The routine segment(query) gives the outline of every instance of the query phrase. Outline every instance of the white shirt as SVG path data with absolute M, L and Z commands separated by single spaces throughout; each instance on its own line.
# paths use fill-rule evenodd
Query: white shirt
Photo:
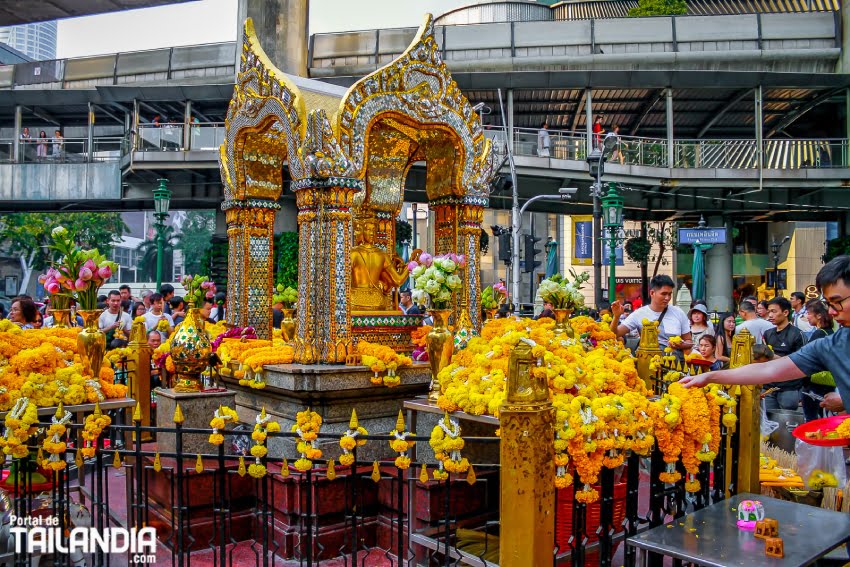
M 690 324 L 686 315 L 682 309 L 674 305 L 669 305 L 659 328 L 659 344 L 663 347 L 667 347 L 669 338 L 673 336 L 682 336 L 690 332 Z M 626 326 L 631 331 L 640 331 L 643 325 L 642 320 L 657 321 L 662 313 L 654 311 L 649 305 L 645 305 L 636 310 L 624 320 L 622 324 Z
M 550 135 L 547 129 L 541 128 L 538 133 L 538 151 L 545 151 L 547 155 L 550 147 Z
M 736 334 L 741 332 L 742 329 L 747 329 L 750 334 L 755 338 L 755 344 L 764 344 L 763 334 L 768 330 L 776 327 L 766 319 L 756 318 L 751 320 L 745 321 L 736 327 Z
M 101 330 L 105 330 L 112 326 L 117 321 L 119 316 L 125 333 L 128 337 L 132 329 L 132 319 L 128 313 L 121 311 L 117 314 L 111 314 L 107 308 L 98 318 L 98 325 Z
M 174 325 L 173 319 L 170 315 L 163 312 L 161 315 L 156 315 L 149 311 L 144 315 L 145 319 L 146 329 L 149 332 L 155 329 L 162 318 L 164 318 L 168 321 L 169 327 L 173 327 Z
M 815 328 L 808 322 L 807 315 L 807 310 L 804 306 L 799 312 L 792 312 L 793 320 L 793 325 L 797 327 L 805 335 L 813 330 Z

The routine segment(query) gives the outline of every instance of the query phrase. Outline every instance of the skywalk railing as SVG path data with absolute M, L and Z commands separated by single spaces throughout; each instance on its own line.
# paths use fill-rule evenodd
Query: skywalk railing
M 225 134 L 225 124 L 220 122 L 206 122 L 202 123 L 193 123 L 188 126 L 188 138 L 183 134 L 187 126 L 183 123 L 146 124 L 139 125 L 138 134 L 135 140 L 135 151 L 184 151 L 217 150 L 224 140 Z
M 66 163 L 81 163 L 119 160 L 122 154 L 122 144 L 123 138 L 119 136 L 102 136 L 93 138 L 89 149 L 89 140 L 85 138 L 34 138 L 22 139 L 18 141 L 18 155 L 16 160 L 15 150 L 16 140 L 11 138 L 0 139 L 0 163 L 41 163 L 45 164 Z
M 850 142 L 843 138 L 822 138 L 818 139 L 767 139 L 762 142 L 762 169 L 793 170 L 812 168 L 850 168 Z M 672 168 L 737 169 L 758 169 L 758 142 L 754 139 L 674 139 Z M 670 167 L 668 140 L 663 138 L 626 136 L 620 135 L 618 145 L 608 158 L 608 163 L 635 166 Z M 581 131 L 553 130 L 549 129 L 549 158 L 564 160 L 585 161 L 587 156 L 587 132 Z M 538 138 L 540 129 L 514 128 L 514 155 L 542 157 Z M 485 127 L 485 134 L 492 139 L 496 153 L 504 154 L 507 143 L 503 129 Z M 601 146 L 605 135 L 592 135 L 592 143 Z

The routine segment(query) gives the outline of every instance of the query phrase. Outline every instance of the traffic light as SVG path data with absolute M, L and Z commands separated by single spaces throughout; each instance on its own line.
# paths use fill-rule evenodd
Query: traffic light
M 498 236 L 498 259 L 509 264 L 512 260 L 512 236 L 510 231 L 503 231 Z
M 524 245 L 525 255 L 524 270 L 527 274 L 532 272 L 541 265 L 541 261 L 535 261 L 535 257 L 542 252 L 542 249 L 535 248 L 536 243 L 541 241 L 542 237 L 536 237 L 532 235 L 524 235 Z

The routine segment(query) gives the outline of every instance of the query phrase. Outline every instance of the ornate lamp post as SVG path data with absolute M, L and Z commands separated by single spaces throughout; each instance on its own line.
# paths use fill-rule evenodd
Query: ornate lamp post
M 616 246 L 621 239 L 619 233 L 623 226 L 623 214 L 624 200 L 617 192 L 615 183 L 610 183 L 607 194 L 601 199 L 602 203 L 603 217 L 604 228 L 608 230 L 609 258 L 609 302 L 613 303 L 616 299 L 616 279 L 615 275 L 616 255 Z
M 602 253 L 601 246 L 601 241 L 603 237 L 602 230 L 602 215 L 600 205 L 600 198 L 602 194 L 602 189 L 601 178 L 604 173 L 604 168 L 605 156 L 598 148 L 594 147 L 589 153 L 587 157 L 588 169 L 590 175 L 595 181 L 591 191 L 593 198 L 593 215 L 594 219 L 593 228 L 593 239 L 594 243 L 592 255 L 593 256 L 594 292 L 594 301 L 597 306 L 601 303 L 602 299 L 601 290 L 601 257 Z
M 161 287 L 162 281 L 165 221 L 169 212 L 171 192 L 166 186 L 167 179 L 159 179 L 160 184 L 153 192 L 154 206 L 155 210 L 154 215 L 156 220 L 155 225 L 157 237 L 156 291 L 158 292 Z

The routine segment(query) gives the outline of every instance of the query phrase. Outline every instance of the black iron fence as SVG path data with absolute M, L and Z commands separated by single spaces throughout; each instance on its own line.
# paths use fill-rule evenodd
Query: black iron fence
M 474 476 L 453 473 L 447 480 L 433 480 L 434 462 L 413 461 L 407 469 L 398 468 L 392 459 L 368 460 L 354 447 L 354 464 L 346 466 L 319 459 L 309 471 L 297 470 L 293 460 L 259 458 L 266 472 L 256 479 L 247 472 L 256 459 L 245 451 L 252 442 L 250 429 L 221 430 L 226 442 L 195 453 L 186 451 L 187 436 L 207 438 L 213 430 L 187 428 L 178 423 L 168 428 L 148 427 L 118 418 L 98 437 L 94 457 L 81 457 L 83 423 L 68 423 L 68 449 L 58 457 L 69 465 L 63 470 L 46 472 L 44 482 L 36 474 L 42 439 L 32 436 L 29 457 L 7 460 L 0 469 L 11 512 L 18 518 L 53 517 L 61 534 L 74 527 L 113 528 L 155 528 L 158 541 L 156 553 L 112 553 L 100 548 L 86 555 L 91 565 L 120 565 L 144 562 L 179 566 L 202 565 L 278 565 L 283 558 L 307 566 L 328 564 L 361 565 L 498 565 L 499 464 L 473 464 Z M 716 460 L 699 467 L 700 492 L 686 493 L 682 461 L 675 464 L 683 479 L 670 485 L 659 479 L 667 467 L 657 446 L 648 459 L 631 453 L 620 468 L 601 470 L 598 501 L 587 505 L 572 499 L 572 487 L 556 491 L 553 564 L 609 566 L 613 564 L 635 566 L 635 550 L 621 545 L 625 538 L 735 494 L 735 487 L 726 479 L 735 478 L 737 435 L 725 429 Z M 32 565 L 37 558 L 47 556 L 57 565 L 73 565 L 82 554 L 27 549 L 24 541 L 22 550 L 6 549 L 9 562 L 17 566 Z M 156 445 L 133 441 L 149 435 L 174 437 L 174 451 L 158 451 Z M 467 447 L 496 447 L 499 437 L 467 437 Z M 297 432 L 269 432 L 267 442 L 279 438 L 295 446 Z M 367 435 L 369 449 L 394 439 L 388 435 Z M 319 433 L 317 443 L 338 444 L 340 434 Z M 421 436 L 408 439 L 427 445 L 430 438 Z M 731 451 L 731 472 L 727 474 L 727 453 Z M 661 557 L 650 557 L 651 564 L 661 565 Z

